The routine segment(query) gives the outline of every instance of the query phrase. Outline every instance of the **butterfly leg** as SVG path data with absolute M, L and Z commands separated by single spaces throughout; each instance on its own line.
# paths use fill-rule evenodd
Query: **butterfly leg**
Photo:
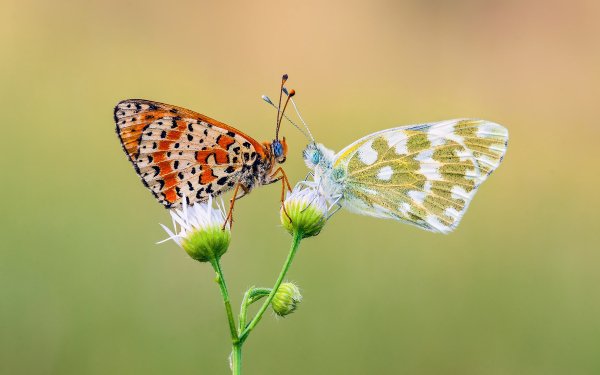
M 292 191 L 289 181 L 285 172 L 280 166 L 270 177 L 274 177 L 276 174 L 281 173 L 281 176 L 279 176 L 272 180 L 271 183 L 277 182 L 277 181 L 281 180 L 282 182 L 282 188 L 280 202 L 281 200 L 281 206 L 285 214 L 290 221 L 291 224 L 292 220 L 290 216 L 286 210 L 284 205 L 286 189 L 286 186 L 288 191 Z
M 281 176 L 278 177 L 273 180 L 272 179 L 272 183 L 281 180 L 283 180 L 283 185 L 282 189 L 284 194 L 285 192 L 286 185 L 288 191 L 292 191 L 292 189 L 286 174 L 282 167 L 280 167 L 275 170 L 275 172 L 270 176 L 273 177 L 277 174 L 281 172 Z
M 334 212 L 332 212 L 327 215 L 327 220 L 328 220 L 342 208 L 342 205 L 338 203 L 337 202 L 336 207 L 333 211 Z
M 301 211 L 303 212 L 317 199 L 317 195 L 315 195 L 307 207 L 306 207 Z M 316 191 L 319 192 L 321 187 L 321 181 L 320 179 L 318 183 L 316 186 Z M 315 185 L 315 184 L 314 180 L 310 186 L 306 180 L 302 182 L 304 182 L 306 186 L 310 187 Z
M 328 209 L 329 212 L 334 206 L 336 206 L 335 210 L 327 215 L 327 219 L 331 218 L 334 214 L 338 212 L 342 207 L 340 201 L 343 196 L 341 195 L 340 194 L 330 206 Z
M 233 224 L 233 211 L 235 204 L 236 201 L 246 195 L 249 191 L 247 187 L 242 184 L 238 182 L 235 187 L 234 190 L 232 198 L 230 200 L 230 206 L 224 223 L 222 227 L 222 230 L 224 230 L 228 222 L 230 223 L 230 229 L 232 228 Z M 241 195 L 239 196 L 238 197 L 238 192 L 240 188 L 243 190 Z
M 315 187 L 316 185 L 317 184 L 313 181 L 302 180 L 297 183 L 298 185 L 302 185 L 308 187 Z
M 315 176 L 314 175 L 312 171 L 309 171 L 305 178 L 297 183 L 308 187 L 314 186 L 315 182 L 316 181 L 310 181 L 307 179 L 311 176 Z

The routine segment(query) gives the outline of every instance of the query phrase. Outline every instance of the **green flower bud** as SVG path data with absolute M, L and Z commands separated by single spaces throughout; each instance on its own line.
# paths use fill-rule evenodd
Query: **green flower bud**
M 201 262 L 207 262 L 215 259 L 219 259 L 227 250 L 231 239 L 231 232 L 228 230 L 222 230 L 222 222 L 219 225 L 198 230 L 192 232 L 182 240 L 182 247 L 188 254 L 192 258 Z
M 326 223 L 327 215 L 327 204 L 325 198 L 314 188 L 309 187 L 301 189 L 297 185 L 286 199 L 280 212 L 280 218 L 284 227 L 290 234 L 299 233 L 305 238 L 318 235 Z
M 283 317 L 290 314 L 296 310 L 298 306 L 302 299 L 299 289 L 295 284 L 288 282 L 281 284 L 274 296 L 271 305 L 273 309 L 276 314 Z
M 161 224 L 170 237 L 166 241 L 170 239 L 174 241 L 187 252 L 189 256 L 198 261 L 203 262 L 211 262 L 219 259 L 227 250 L 231 240 L 231 232 L 228 224 L 223 230 L 223 224 L 225 221 L 225 214 L 222 202 L 214 209 L 212 203 L 212 197 L 208 202 L 202 203 L 198 203 L 192 206 L 183 205 L 182 209 L 172 209 L 170 213 L 173 219 L 174 228 L 174 232 Z

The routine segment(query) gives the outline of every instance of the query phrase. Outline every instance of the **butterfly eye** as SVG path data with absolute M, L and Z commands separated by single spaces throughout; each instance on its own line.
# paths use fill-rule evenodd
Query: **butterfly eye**
M 318 151 L 315 151 L 312 155 L 312 160 L 311 160 L 314 165 L 318 164 L 320 160 L 320 155 Z
M 273 155 L 277 158 L 281 157 L 283 154 L 283 147 L 280 141 L 276 140 L 275 139 L 272 143 L 272 149 Z

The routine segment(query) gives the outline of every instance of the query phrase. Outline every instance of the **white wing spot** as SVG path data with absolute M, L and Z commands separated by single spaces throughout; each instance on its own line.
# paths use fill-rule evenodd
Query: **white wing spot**
M 375 196 L 379 195 L 379 192 L 377 190 L 365 187 L 361 187 L 363 188 L 361 189 L 364 193 Z
M 495 136 L 504 137 L 508 137 L 508 130 L 500 125 L 491 122 L 485 121 L 482 122 L 477 131 L 477 137 L 482 138 L 489 138 Z
M 462 186 L 461 186 L 456 185 L 452 187 L 451 192 L 451 197 L 454 199 L 460 199 L 465 201 L 466 202 L 470 202 L 472 193 L 467 192 Z
M 434 161 L 430 162 L 432 163 L 421 163 L 420 168 L 417 173 L 424 175 L 428 180 L 430 180 L 436 181 L 443 180 L 441 173 L 439 172 L 439 168 L 441 165 L 441 163 Z
M 439 169 L 442 164 L 434 159 L 432 158 L 433 154 L 433 150 L 426 150 L 419 153 L 415 158 L 415 160 L 421 162 L 420 168 L 417 173 L 424 175 L 427 179 L 432 180 L 442 180 L 442 177 L 439 171 Z
M 472 152 L 468 149 L 467 148 L 463 148 L 463 149 L 458 150 L 457 149 L 456 154 L 459 158 L 459 160 L 463 161 L 468 160 L 475 160 L 475 159 Z
M 373 164 L 377 159 L 378 155 L 377 151 L 372 148 L 373 140 L 371 140 L 359 147 L 358 154 L 359 158 L 364 164 L 369 165 Z
M 408 192 L 408 195 L 412 200 L 420 205 L 423 205 L 425 199 L 427 194 L 425 192 L 416 190 L 412 190 Z
M 427 193 L 431 193 L 432 183 L 432 182 L 428 180 L 429 181 L 425 181 L 423 190 Z
M 433 147 L 438 146 L 445 144 L 446 140 L 450 140 L 455 142 L 461 145 L 464 145 L 464 138 L 455 133 L 455 126 L 458 120 L 449 120 L 440 122 L 431 127 L 428 131 L 428 139 Z
M 396 154 L 400 155 L 404 155 L 408 154 L 407 143 L 407 137 L 406 133 L 402 130 L 396 130 L 385 136 L 386 139 L 390 148 L 395 148 Z
M 432 183 L 431 181 L 425 181 L 424 186 L 422 191 L 418 190 L 412 190 L 407 193 L 410 198 L 414 201 L 420 205 L 423 205 L 425 199 L 427 195 L 431 193 Z
M 482 155 L 478 157 L 478 162 L 488 166 L 488 167 L 492 167 L 492 170 L 496 169 L 499 165 L 499 163 L 497 160 L 493 159 L 486 155 Z
M 377 175 L 377 178 L 381 180 L 389 181 L 391 178 L 393 174 L 393 169 L 389 166 L 383 166 L 379 171 Z
M 446 141 L 446 138 L 453 139 L 451 135 L 454 131 L 455 121 L 445 121 L 438 123 L 429 128 L 427 135 L 432 147 L 442 146 Z
M 456 222 L 461 219 L 462 214 L 461 212 L 457 210 L 453 207 L 449 207 L 444 210 L 445 215 L 454 219 L 455 223 Z
M 470 149 L 466 148 L 460 150 L 455 153 L 459 158 L 460 161 L 472 161 L 474 166 L 474 170 L 467 170 L 464 176 L 475 178 L 481 177 L 481 172 L 479 167 L 479 163 Z
M 410 204 L 406 203 L 408 202 L 404 202 L 400 205 L 399 210 L 406 218 L 408 216 L 408 212 L 410 212 L 411 208 Z
M 433 152 L 434 152 L 432 149 L 428 149 L 421 152 L 414 158 L 416 161 L 420 161 L 420 162 L 432 160 Z

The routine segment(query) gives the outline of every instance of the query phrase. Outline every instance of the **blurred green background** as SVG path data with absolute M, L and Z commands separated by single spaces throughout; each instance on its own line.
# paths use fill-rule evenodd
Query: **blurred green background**
M 67 1 L 3 0 L 0 9 L 1 185 L 2 202 L 0 253 L 0 374 L 227 374 L 228 332 L 219 293 L 208 266 L 195 263 L 173 244 L 154 245 L 166 236 L 158 224 L 171 222 L 167 213 L 144 188 L 124 155 L 114 131 L 112 107 L 123 98 L 141 97 L 184 106 L 233 125 L 260 139 L 272 139 L 275 113 L 260 100 L 261 93 L 276 96 L 280 74 L 288 73 L 304 116 L 318 139 L 336 151 L 365 134 L 392 126 L 460 117 L 481 117 L 506 125 L 512 138 L 504 164 L 480 190 L 458 230 L 450 235 L 435 235 L 399 223 L 339 212 L 318 238 L 305 241 L 289 276 L 301 286 L 305 300 L 297 313 L 283 320 L 268 313 L 245 347 L 245 374 L 600 374 L 599 218 L 598 99 L 600 95 L 600 6 L 597 1 L 284 1 L 223 2 L 193 1 Z M 258 189 L 238 204 L 232 247 L 222 260 L 236 308 L 246 287 L 272 285 L 291 241 L 278 222 L 278 186 Z M 286 168 L 293 182 L 307 173 L 299 154 L 307 141 L 287 124 L 283 127 L 291 148 Z

